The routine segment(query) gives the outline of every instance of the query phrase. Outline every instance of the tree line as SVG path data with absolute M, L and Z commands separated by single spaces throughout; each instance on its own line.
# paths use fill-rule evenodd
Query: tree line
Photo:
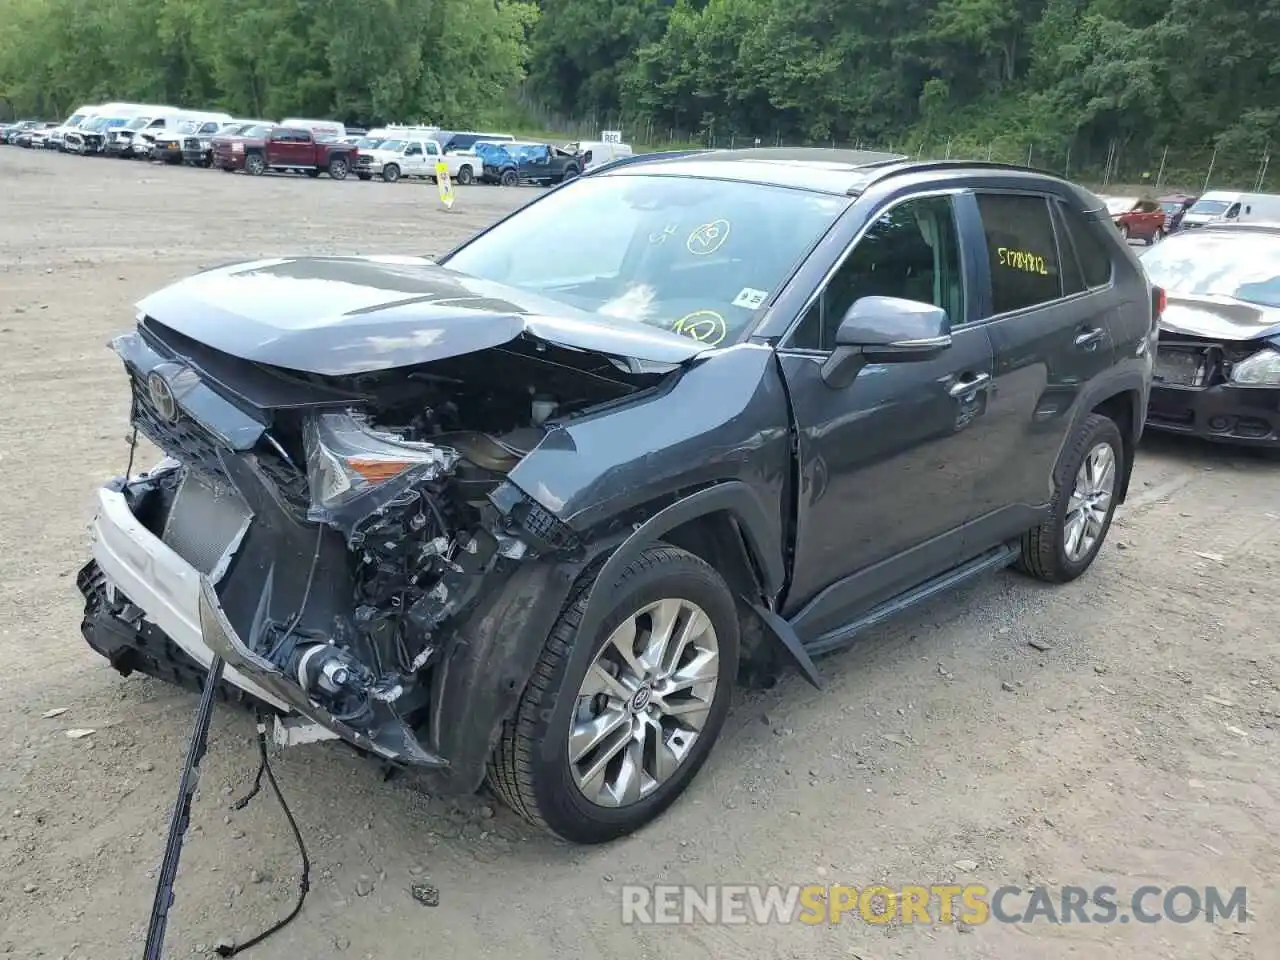
M 212 104 L 244 116 L 321 115 L 362 122 L 429 119 L 446 124 L 518 120 L 508 106 L 518 84 L 543 107 L 565 116 L 625 116 L 629 121 L 705 135 L 710 131 L 781 142 L 901 143 L 910 135 L 975 142 L 1018 135 L 1028 142 L 1070 139 L 1093 153 L 1168 144 L 1217 145 L 1254 159 L 1265 152 L 1280 117 L 1280 0 L 501 0 L 31 0 L 0 0 L 0 92 L 19 113 L 53 116 L 79 103 L 102 98 Z

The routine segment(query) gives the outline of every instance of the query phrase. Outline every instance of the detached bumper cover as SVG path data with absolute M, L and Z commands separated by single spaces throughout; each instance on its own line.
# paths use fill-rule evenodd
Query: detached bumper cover
M 123 494 L 104 486 L 97 491 L 97 512 L 92 526 L 93 558 L 111 587 L 119 590 L 180 648 L 203 667 L 210 665 L 213 654 L 201 635 L 199 611 L 200 573 L 152 533 L 133 515 Z M 253 682 L 238 670 L 230 666 L 224 674 L 228 682 L 278 709 L 288 710 L 286 702 Z
M 1196 436 L 1215 441 L 1264 446 L 1280 445 L 1280 387 L 1239 386 L 1232 384 L 1221 384 L 1205 388 L 1155 383 L 1152 387 L 1147 422 L 1148 429 Z

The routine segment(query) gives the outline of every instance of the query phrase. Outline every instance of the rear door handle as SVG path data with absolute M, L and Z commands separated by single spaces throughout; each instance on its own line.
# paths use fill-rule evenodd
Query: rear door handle
M 1080 331 L 1075 337 L 1074 343 L 1077 348 L 1088 350 L 1092 350 L 1102 341 L 1105 336 L 1105 330 L 1101 328 L 1091 328 Z
M 961 398 L 969 396 L 987 387 L 992 379 L 990 373 L 983 373 L 967 374 L 952 385 L 948 392 L 953 398 Z

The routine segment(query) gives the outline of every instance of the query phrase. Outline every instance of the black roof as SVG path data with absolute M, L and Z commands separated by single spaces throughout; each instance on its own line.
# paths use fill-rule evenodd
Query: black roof
M 1025 166 L 979 161 L 914 161 L 902 154 L 847 149 L 788 147 L 764 147 L 735 150 L 706 150 L 638 155 L 615 162 L 600 170 L 601 175 L 662 174 L 706 177 L 791 187 L 838 195 L 857 195 L 875 181 L 900 173 L 1004 171 L 1060 179 L 1054 174 Z

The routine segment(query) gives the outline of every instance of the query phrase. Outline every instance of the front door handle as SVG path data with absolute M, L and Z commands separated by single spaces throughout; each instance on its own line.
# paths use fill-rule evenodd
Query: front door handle
M 1077 348 L 1085 350 L 1091 350 L 1095 349 L 1105 336 L 1105 330 L 1101 328 L 1089 328 L 1078 332 L 1073 342 Z
M 955 398 L 961 398 L 969 396 L 987 387 L 991 380 L 991 374 L 983 372 L 975 374 L 971 374 L 961 378 L 950 387 L 948 393 Z

